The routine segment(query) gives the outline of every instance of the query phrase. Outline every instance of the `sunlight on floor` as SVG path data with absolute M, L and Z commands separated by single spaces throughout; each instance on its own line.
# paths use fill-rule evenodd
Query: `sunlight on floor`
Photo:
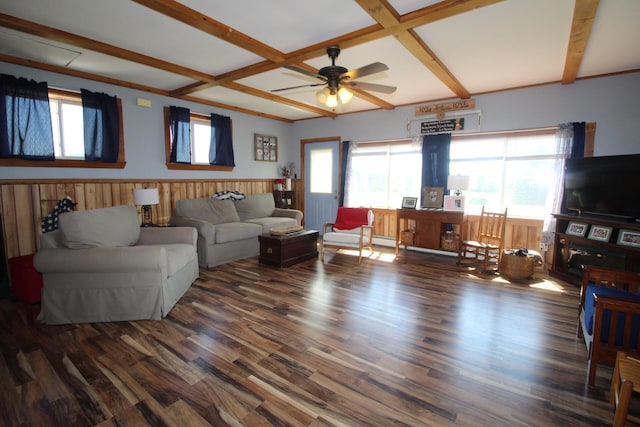
M 372 252 L 364 250 L 362 256 L 363 260 L 368 259 L 390 263 L 394 262 L 395 258 L 395 254 L 389 253 L 380 252 L 376 251 Z M 346 255 L 358 257 L 359 253 L 357 250 L 343 249 L 339 249 L 338 252 Z

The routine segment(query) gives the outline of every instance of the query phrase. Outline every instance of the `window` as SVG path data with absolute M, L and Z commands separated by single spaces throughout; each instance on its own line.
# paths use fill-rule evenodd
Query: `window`
M 210 120 L 204 120 L 198 117 L 194 117 L 192 116 L 190 124 L 191 132 L 190 145 L 191 143 L 191 164 L 200 164 L 209 165 L 209 155 L 212 127 L 211 129 Z
M 354 207 L 361 206 L 384 208 L 396 208 L 401 206 L 402 198 L 406 196 L 419 197 L 421 190 L 421 162 L 420 145 L 413 144 L 410 140 L 370 143 L 361 143 L 353 149 L 347 193 L 348 197 L 345 201 L 345 205 Z
M 469 135 L 453 135 L 450 150 L 450 174 L 470 175 L 470 189 L 464 191 L 466 210 L 472 213 L 479 213 L 483 205 L 492 210 L 509 209 L 509 216 L 543 219 L 551 212 L 557 179 L 557 159 L 563 156 L 558 153 L 554 127 L 542 130 Z M 368 206 L 382 208 L 399 208 L 404 195 L 421 198 L 421 144 L 412 144 L 410 140 L 370 143 L 361 143 L 353 149 L 347 185 L 345 206 Z
M 552 209 L 554 191 L 556 183 L 559 178 L 556 174 L 556 161 L 561 155 L 556 150 L 555 128 L 545 130 L 484 135 L 454 135 L 451 142 L 450 153 L 450 174 L 470 175 L 470 188 L 464 191 L 466 210 L 473 213 L 479 213 L 483 205 L 492 210 L 503 210 L 508 207 L 510 216 L 544 219 Z
M 55 160 L 45 161 L 33 161 L 21 159 L 0 159 L 0 165 L 5 166 L 68 167 L 75 168 L 124 168 L 125 164 L 123 131 L 122 126 L 122 109 L 120 100 L 118 98 L 118 106 L 120 117 L 120 145 L 118 162 L 112 163 L 97 161 L 85 161 L 84 154 L 83 106 L 80 93 L 49 88 L 49 102 L 53 135 Z
M 229 171 L 233 170 L 234 166 L 230 165 L 210 164 L 210 157 L 218 157 L 220 154 L 220 147 L 212 146 L 212 140 L 218 138 L 213 138 L 218 131 L 220 137 L 224 132 L 223 123 L 219 123 L 218 127 L 212 123 L 212 116 L 190 112 L 188 109 L 180 107 L 170 107 L 174 109 L 182 110 L 180 118 L 175 117 L 178 122 L 183 124 L 186 129 L 186 114 L 189 118 L 189 125 L 188 129 L 189 135 L 189 153 L 186 153 L 186 130 L 177 132 L 182 132 L 177 138 L 185 143 L 180 148 L 182 155 L 181 160 L 171 162 L 171 153 L 173 133 L 171 126 L 171 114 L 169 106 L 164 108 L 165 118 L 165 137 L 166 163 L 168 169 L 191 170 L 206 170 Z M 227 161 L 233 161 L 233 154 L 230 141 L 229 147 L 225 147 L 232 152 L 226 154 Z M 225 117 L 212 115 L 220 118 L 224 122 Z M 228 126 L 230 129 L 230 119 L 226 118 L 229 121 Z
M 68 99 L 58 98 L 50 96 L 50 110 L 54 141 L 54 154 L 56 159 L 84 159 L 84 147 L 83 116 L 82 105 L 80 101 L 73 101 Z

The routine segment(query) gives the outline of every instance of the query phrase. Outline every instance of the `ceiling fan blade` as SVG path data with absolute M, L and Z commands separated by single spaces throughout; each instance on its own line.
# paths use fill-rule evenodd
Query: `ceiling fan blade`
M 396 87 L 371 83 L 361 82 L 344 82 L 343 85 L 357 89 L 368 91 L 372 91 L 390 94 L 396 91 Z
M 347 78 L 351 80 L 355 80 L 357 78 L 380 72 L 388 70 L 388 66 L 380 62 L 376 62 L 347 72 L 340 75 L 340 79 Z
M 326 81 L 326 77 L 323 76 L 316 73 L 300 67 L 289 65 L 285 66 L 284 67 L 284 68 L 312 77 L 324 80 Z
M 294 86 L 283 88 L 272 90 L 269 92 L 277 92 L 295 89 L 307 87 L 312 87 L 325 85 L 325 83 L 318 83 L 314 84 L 309 84 Z

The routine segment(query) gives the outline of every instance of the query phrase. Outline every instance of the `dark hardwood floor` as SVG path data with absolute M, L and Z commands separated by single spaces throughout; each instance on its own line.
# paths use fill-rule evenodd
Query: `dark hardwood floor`
M 0 302 L 0 426 L 440 426 L 610 426 L 614 413 L 607 400 L 612 368 L 599 367 L 595 389 L 586 388 L 586 351 L 583 341 L 576 337 L 578 288 L 549 278 L 544 270 L 536 269 L 536 279 L 512 283 L 498 276 L 478 275 L 454 264 L 456 258 L 405 251 L 394 262 L 391 250 L 383 249 L 358 265 L 356 257 L 328 250 L 324 264 L 315 259 L 281 270 L 262 265 L 254 258 L 199 272 L 200 277 L 164 320 L 57 326 L 42 325 L 35 320 L 39 307 L 5 299 Z

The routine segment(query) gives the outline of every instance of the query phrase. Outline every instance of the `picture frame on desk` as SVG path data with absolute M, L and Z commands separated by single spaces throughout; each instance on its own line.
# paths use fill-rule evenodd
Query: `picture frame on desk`
M 570 221 L 564 234 L 571 235 L 580 237 L 584 237 L 586 234 L 587 229 L 589 224 L 572 221 Z
M 636 248 L 640 248 L 640 231 L 635 231 L 631 230 L 621 229 L 618 236 L 617 244 L 625 246 L 635 247 Z
M 403 209 L 415 209 L 417 204 L 417 197 L 403 197 L 401 207 Z
M 465 209 L 465 201 L 464 196 L 444 196 L 444 211 L 452 211 L 463 212 Z
M 588 235 L 588 239 L 606 242 L 608 242 L 611 236 L 613 229 L 613 227 L 600 226 L 596 225 L 592 225 Z
M 443 204 L 444 187 L 424 187 L 422 197 L 422 208 L 442 208 Z

